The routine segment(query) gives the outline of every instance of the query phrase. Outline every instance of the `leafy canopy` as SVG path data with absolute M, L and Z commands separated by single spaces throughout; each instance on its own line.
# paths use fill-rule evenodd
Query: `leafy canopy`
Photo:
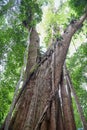
M 80 15 L 86 11 L 87 11 L 87 0 L 69 0 L 69 3 L 72 9 L 75 10 L 78 15 Z
M 38 23 L 36 22 L 40 22 L 41 20 L 42 12 L 41 7 L 40 7 L 38 2 L 35 0 L 23 0 L 21 1 L 20 10 L 21 13 L 20 14 L 21 21 L 25 22 L 24 25 L 25 23 L 27 27 L 30 28 L 33 26 L 34 26 Z

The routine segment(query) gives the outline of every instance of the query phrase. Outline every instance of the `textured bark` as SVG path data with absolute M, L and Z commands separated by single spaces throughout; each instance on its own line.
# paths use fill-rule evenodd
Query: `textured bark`
M 64 91 L 66 93 L 64 86 L 63 89 L 62 93 L 63 97 L 63 108 L 64 110 L 62 112 L 61 106 L 56 99 L 59 99 L 57 94 L 54 93 L 57 92 L 58 94 L 59 87 L 58 87 L 61 80 L 61 75 L 63 66 L 66 56 L 70 43 L 72 37 L 79 27 L 87 17 L 87 14 L 80 19 L 80 20 L 75 22 L 75 23 L 69 25 L 66 30 L 62 36 L 62 39 L 56 42 L 56 44 L 52 46 L 51 47 L 46 53 L 39 64 L 39 66 L 37 70 L 30 78 L 29 77 L 32 66 L 36 63 L 37 55 L 37 51 L 38 45 L 35 44 L 37 44 L 37 40 L 36 40 L 38 36 L 36 36 L 36 32 L 33 30 L 31 37 L 31 40 L 34 46 L 29 49 L 28 56 L 28 61 L 26 69 L 26 74 L 25 76 L 27 80 L 27 82 L 17 101 L 17 105 L 16 112 L 13 117 L 10 124 L 9 129 L 10 130 L 58 130 L 56 129 L 62 130 L 66 130 L 62 125 L 65 124 L 66 127 L 66 123 L 67 125 L 67 130 L 71 130 L 75 130 L 74 122 L 73 121 L 72 116 L 73 116 L 71 112 L 70 105 L 71 105 L 69 100 L 68 99 L 67 95 L 66 94 L 64 100 Z M 66 108 L 67 108 L 68 119 L 70 119 L 69 122 L 69 126 L 68 128 L 67 119 L 65 121 L 65 115 L 63 120 L 63 118 L 64 112 L 66 116 L 67 117 L 65 108 Z M 55 98 L 52 98 L 52 95 L 54 95 Z M 56 113 L 59 116 L 57 117 L 56 118 Z M 65 106 L 64 108 L 64 101 L 65 102 Z M 28 77 L 29 79 L 29 81 L 28 82 Z M 60 124 L 59 126 L 57 125 Z M 55 55 L 55 59 L 54 57 Z M 71 120 L 71 124 L 70 122 Z
M 71 100 L 71 96 L 68 90 L 68 88 L 66 80 L 65 71 L 63 71 L 62 81 L 61 86 L 61 90 L 62 104 L 63 109 L 64 123 L 65 130 L 76 130 L 76 127 L 73 113 L 72 108 Z
M 75 91 L 73 85 L 72 86 L 72 81 L 71 80 L 68 72 L 66 68 L 67 76 L 67 81 L 70 87 L 72 92 L 75 99 L 78 110 L 80 116 L 80 120 L 81 119 L 84 130 L 87 130 L 87 123 L 83 113 L 83 111 L 80 103 Z
M 29 106 L 31 102 L 33 96 L 34 90 L 33 91 L 35 83 L 35 79 L 31 79 L 31 81 L 30 81 L 28 86 L 21 96 L 20 102 L 17 112 L 16 117 L 13 119 L 15 119 L 13 125 L 12 123 L 13 127 L 12 129 L 15 130 L 19 130 L 23 129 L 24 124 L 26 119 L 27 113 L 29 109 Z
M 39 42 L 40 40 L 37 32 L 35 28 L 32 28 L 30 35 L 30 41 L 28 50 L 28 54 L 27 65 L 26 66 L 25 77 L 24 77 L 26 81 L 28 80 L 30 73 L 31 68 L 35 69 L 33 68 L 36 63 L 37 60 L 39 55 Z
M 50 123 L 49 130 L 56 130 L 56 112 L 55 101 L 53 101 L 51 105 L 51 111 L 50 116 L 51 114 L 50 119 Z M 55 85 L 54 87 L 55 75 L 54 69 L 55 67 L 55 54 L 53 52 L 52 57 L 51 67 L 52 73 L 52 92 L 54 95 Z M 54 52 L 54 48 L 53 46 L 53 50 Z
M 16 123 L 14 124 L 13 125 L 13 130 L 19 130 L 21 129 L 25 130 L 30 129 L 30 130 L 34 129 L 43 111 L 45 106 L 46 106 L 47 102 L 47 99 L 49 99 L 51 90 L 50 85 L 51 80 L 50 69 L 50 65 L 48 68 L 48 66 L 50 63 L 50 58 L 52 57 L 49 57 L 49 60 L 48 60 L 41 66 L 36 75 L 34 78 L 34 79 L 31 79 L 28 86 L 26 88 L 22 94 L 20 98 L 20 104 L 19 104 L 17 116 L 14 122 Z M 38 78 L 35 79 L 35 77 L 36 77 Z M 44 69 L 47 68 L 49 69 Z
M 59 93 L 60 90 L 60 88 L 57 95 L 56 97 L 56 101 L 55 99 L 56 103 L 56 130 L 64 130 L 64 124 L 63 119 L 63 115 L 61 103 L 61 97 L 59 96 L 60 94 L 59 95 L 60 91 Z

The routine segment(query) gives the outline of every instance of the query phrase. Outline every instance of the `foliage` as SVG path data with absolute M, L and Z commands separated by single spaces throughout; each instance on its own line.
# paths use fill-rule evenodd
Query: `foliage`
M 74 116 L 76 124 L 76 128 L 81 128 L 82 126 L 81 119 L 80 121 L 80 116 L 77 109 L 76 103 L 73 97 L 72 99 L 74 112 Z
M 4 119 L 9 109 L 9 107 L 11 103 L 13 95 L 14 90 L 18 80 L 19 80 L 20 72 L 21 68 L 23 64 L 23 60 L 26 44 L 25 44 L 27 33 L 22 30 L 23 29 L 17 26 L 14 31 L 14 28 L 6 28 L 6 30 L 4 30 L 5 35 L 6 35 L 6 37 L 4 36 L 3 40 L 1 41 L 0 39 L 1 43 L 0 46 L 2 51 L 1 55 L 1 59 L 2 59 L 1 65 L 3 69 L 1 76 L 0 89 L 0 121 L 1 123 Z M 0 37 L 1 39 L 3 38 L 1 37 Z M 1 31 L 2 32 L 3 34 L 3 31 Z
M 8 112 L 13 96 L 13 95 L 17 82 L 19 79 L 21 68 L 23 64 L 23 60 L 25 49 L 27 45 L 26 42 L 28 33 L 27 32 L 24 27 L 20 24 L 20 22 L 21 21 L 14 19 L 18 17 L 16 15 L 15 17 L 15 12 L 11 12 L 8 18 L 8 15 L 4 14 L 6 15 L 1 16 L 0 23 L 0 69 L 1 73 L 0 78 L 1 79 L 0 84 L 0 126 L 1 124 L 6 116 L 6 115 Z M 13 20 L 12 18 L 13 15 Z
M 46 9 L 43 9 L 43 14 L 42 23 L 41 21 L 40 25 L 42 29 L 42 31 L 41 33 L 41 29 L 40 28 L 40 33 L 45 36 L 43 36 L 44 42 L 46 45 L 47 47 L 50 43 L 51 45 L 51 39 L 53 38 L 52 35 L 52 27 L 56 25 L 55 33 L 56 32 L 57 32 L 57 36 L 59 36 L 64 30 L 71 21 L 76 19 L 82 15 L 82 12 L 83 14 L 86 9 L 87 3 L 87 1 L 86 0 L 82 1 L 84 0 L 80 0 L 80 3 L 78 0 L 74 1 L 75 0 L 69 0 L 68 2 L 68 0 L 62 4 L 57 10 L 52 2 L 53 5 L 52 6 L 48 6 L 44 8 Z M 78 9 L 76 3 L 76 1 L 78 5 Z
M 67 62 L 68 67 L 70 71 L 71 76 L 73 84 L 75 88 L 76 93 L 79 98 L 79 100 L 83 109 L 84 114 L 86 118 L 87 121 L 87 100 L 86 102 L 87 94 L 87 86 L 86 88 L 87 84 L 87 70 L 86 72 L 87 68 L 87 57 L 86 59 L 87 53 L 87 42 L 85 43 L 83 43 L 79 48 L 76 53 L 73 53 L 75 54 L 71 57 L 70 58 Z
M 61 5 L 63 6 L 61 6 L 57 9 L 54 8 L 56 7 L 51 7 L 49 6 L 44 8 L 46 9 L 43 9 L 43 14 L 42 23 L 41 21 L 40 25 L 42 29 L 42 33 L 40 28 L 40 34 L 41 32 L 43 36 L 44 35 L 44 42 L 46 45 L 47 47 L 50 43 L 51 45 L 51 39 L 55 37 L 52 37 L 52 29 L 54 28 L 55 33 L 56 31 L 56 36 L 57 36 L 56 38 L 60 36 L 61 35 L 63 31 L 67 26 L 73 18 L 74 17 L 76 17 L 76 12 L 70 8 L 69 4 L 70 3 L 66 2 Z M 44 31 L 44 34 L 43 33 Z
M 0 16 L 2 16 L 10 9 L 14 6 L 14 0 L 4 1 L 6 0 L 1 0 L 0 3 L 1 6 L 0 11 Z
M 48 3 L 52 3 L 53 0 L 41 0 L 43 1 L 37 0 L 38 1 L 33 0 L 29 1 L 30 0 L 22 0 L 20 6 L 20 16 L 19 16 L 24 25 L 28 28 L 30 28 L 34 26 L 36 26 L 37 23 L 41 21 L 42 17 L 42 8 L 41 8 L 45 3 L 47 6 Z
M 38 3 L 38 2 L 34 0 L 28 1 L 30 0 L 23 0 L 21 1 L 20 10 L 21 14 L 20 15 L 21 21 L 25 22 L 24 25 L 25 23 L 27 27 L 30 28 L 33 26 L 35 26 L 37 23 L 38 22 L 41 20 L 42 12 L 41 8 Z
M 74 9 L 79 16 L 86 11 L 87 11 L 87 0 L 69 0 L 69 2 L 72 9 L 73 7 L 73 11 Z

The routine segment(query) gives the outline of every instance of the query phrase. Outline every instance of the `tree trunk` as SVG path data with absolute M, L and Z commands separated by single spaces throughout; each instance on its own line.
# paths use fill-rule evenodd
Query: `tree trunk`
M 62 114 L 61 106 L 56 99 L 59 99 L 57 94 L 59 89 L 59 85 L 61 78 L 62 69 L 66 56 L 70 43 L 72 37 L 79 27 L 87 17 L 87 14 L 84 14 L 79 21 L 75 21 L 74 23 L 69 25 L 63 35 L 61 40 L 57 41 L 55 45 L 49 49 L 41 60 L 39 64 L 35 63 L 36 62 L 37 53 L 36 50 L 38 50 L 34 46 L 36 46 L 37 41 L 36 40 L 37 39 L 36 35 L 32 34 L 33 35 L 31 41 L 35 40 L 35 41 L 33 45 L 30 49 L 28 53 L 28 61 L 26 69 L 26 76 L 25 76 L 27 80 L 26 84 L 22 90 L 19 97 L 18 97 L 16 106 L 17 106 L 15 114 L 14 114 L 9 127 L 9 130 L 57 130 L 57 129 L 61 130 L 65 130 L 63 126 L 62 127 L 63 123 L 66 125 L 63 119 Z M 32 67 L 35 64 L 39 67 L 37 67 L 32 69 Z M 75 126 L 72 124 L 72 120 L 71 123 L 69 122 L 72 126 L 74 130 Z M 34 72 L 31 76 L 30 74 L 31 70 L 33 72 Z M 67 107 L 68 110 L 70 106 L 70 103 Z M 72 130 L 71 126 L 70 129 L 66 129 L 68 130 Z M 56 112 L 58 115 L 58 117 L 56 117 Z M 60 122 L 60 126 L 58 127 L 59 122 Z M 52 58 L 55 57 L 54 59 Z M 53 64 L 53 69 L 52 67 Z M 32 57 L 32 61 L 31 59 Z M 36 70 L 37 68 L 37 72 Z
M 73 84 L 72 86 L 72 81 L 71 80 L 68 72 L 66 68 L 67 76 L 67 81 L 69 85 L 71 88 L 71 90 L 75 99 L 78 111 L 81 119 L 84 130 L 87 130 L 87 123 L 84 116 L 83 111 L 78 98 L 74 89 Z
M 76 127 L 74 117 L 72 105 L 71 96 L 69 89 L 69 85 L 68 87 L 66 80 L 66 74 L 64 69 L 63 73 L 61 86 L 61 90 L 62 104 L 63 112 L 64 120 L 64 124 L 65 130 L 76 130 Z
M 35 28 L 32 28 L 31 31 L 30 35 L 30 39 L 28 51 L 28 56 L 26 68 L 25 73 L 25 74 L 24 78 L 26 82 L 29 78 L 29 76 L 31 72 L 30 73 L 31 69 L 31 68 L 35 69 L 33 68 L 36 63 L 38 58 L 39 58 L 39 50 L 40 46 L 39 48 L 39 42 L 40 40 L 37 32 Z

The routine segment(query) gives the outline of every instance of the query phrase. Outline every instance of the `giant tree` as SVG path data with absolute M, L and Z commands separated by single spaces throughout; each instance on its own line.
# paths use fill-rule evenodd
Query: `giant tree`
M 30 42 L 28 52 L 28 57 L 25 74 L 24 82 L 22 88 L 19 93 L 15 101 L 14 108 L 14 113 L 11 119 L 9 126 L 8 125 L 9 128 L 6 127 L 6 122 L 5 120 L 5 124 L 2 129 L 17 130 L 58 130 L 56 129 L 63 130 L 67 130 L 67 129 L 71 130 L 76 129 L 74 118 L 70 91 L 66 82 L 65 77 L 66 75 L 64 71 L 63 67 L 66 57 L 68 50 L 72 37 L 79 28 L 80 28 L 87 17 L 87 11 L 85 5 L 81 6 L 84 10 L 84 12 L 79 13 L 83 15 L 77 20 L 78 19 L 73 19 L 64 31 L 62 35 L 54 40 L 51 41 L 53 42 L 50 47 L 42 57 L 40 56 L 39 43 L 39 38 L 37 33 L 35 29 L 35 25 L 36 21 L 34 20 L 38 20 L 38 13 L 41 14 L 39 11 L 40 11 L 38 3 L 34 1 L 29 1 L 25 0 L 24 4 L 22 0 L 21 5 L 21 11 L 23 8 L 23 15 L 25 16 L 22 16 L 23 20 L 23 24 L 30 32 Z M 29 5 L 31 6 L 27 6 L 27 1 Z M 29 7 L 27 9 L 27 11 L 25 7 Z M 37 9 L 35 7 L 36 5 Z M 67 90 L 66 88 L 67 85 Z M 61 95 L 60 93 L 61 90 Z

